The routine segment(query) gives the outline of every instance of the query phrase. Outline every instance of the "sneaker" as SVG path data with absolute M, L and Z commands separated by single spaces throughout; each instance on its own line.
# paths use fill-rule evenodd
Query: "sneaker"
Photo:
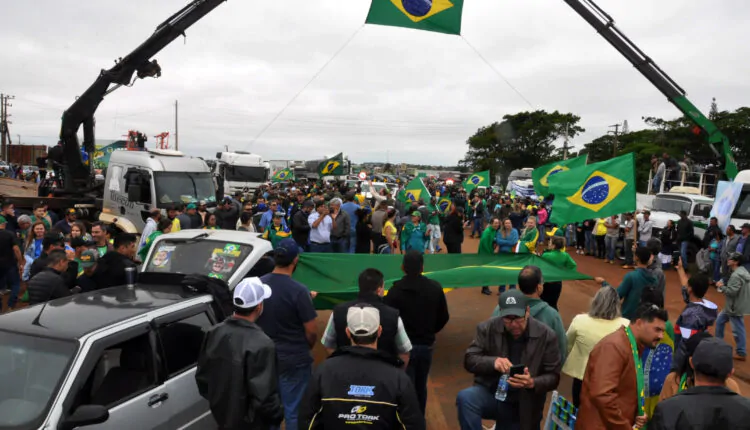
M 627 265 L 622 265 L 621 268 L 624 269 L 633 269 L 633 266 L 630 266 L 626 264 Z
M 482 287 L 481 293 L 485 295 L 490 295 L 492 294 L 489 288 L 490 287 Z
M 738 354 L 733 356 L 733 359 L 740 361 L 746 361 L 746 356 L 744 355 L 738 355 Z
M 614 262 L 615 261 L 611 260 L 610 259 L 609 264 L 614 264 Z

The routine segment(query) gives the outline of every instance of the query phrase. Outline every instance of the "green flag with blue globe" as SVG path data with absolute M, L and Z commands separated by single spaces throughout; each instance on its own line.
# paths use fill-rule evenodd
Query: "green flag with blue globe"
M 464 189 L 468 192 L 470 192 L 474 189 L 481 186 L 489 188 L 491 184 L 490 183 L 490 173 L 489 169 L 484 171 L 474 173 L 465 180 L 462 184 Z
M 558 173 L 549 178 L 549 193 L 555 195 L 551 213 L 550 222 L 559 225 L 583 221 L 587 219 L 606 217 L 636 210 L 635 156 L 634 152 L 602 162 L 592 164 Z

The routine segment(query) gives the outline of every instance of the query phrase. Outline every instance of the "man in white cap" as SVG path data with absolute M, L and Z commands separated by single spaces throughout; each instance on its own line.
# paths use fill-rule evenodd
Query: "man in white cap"
M 196 380 L 201 396 L 208 400 L 213 416 L 221 430 L 248 429 L 267 429 L 280 425 L 283 418 L 283 409 L 277 386 L 276 355 L 274 343 L 255 322 L 263 312 L 263 302 L 271 296 L 272 290 L 258 278 L 254 277 L 242 280 L 234 290 L 233 299 L 234 313 L 231 317 L 207 330 L 197 364 Z
M 407 374 L 399 368 L 400 362 L 393 356 L 377 349 L 378 340 L 382 332 L 379 309 L 364 303 L 349 308 L 346 317 L 347 325 L 345 331 L 353 345 L 339 348 L 315 370 L 299 409 L 299 428 L 320 428 L 331 429 L 346 428 L 375 430 L 396 428 L 410 430 L 425 429 L 425 421 L 419 406 L 415 390 Z

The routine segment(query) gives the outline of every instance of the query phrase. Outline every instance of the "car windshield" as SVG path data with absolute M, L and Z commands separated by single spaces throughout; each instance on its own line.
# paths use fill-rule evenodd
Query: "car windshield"
M 65 341 L 0 331 L 0 388 L 0 424 L 0 429 L 37 428 L 45 416 L 74 357 L 77 349 L 77 342 Z
M 743 190 L 741 193 L 732 216 L 734 218 L 739 218 L 745 220 L 750 219 L 750 190 Z
M 227 165 L 225 171 L 225 177 L 227 181 L 246 182 L 268 182 L 268 169 L 264 167 L 250 166 Z
M 690 209 L 691 205 L 690 202 L 682 200 L 671 199 L 657 196 L 653 199 L 651 211 L 659 211 L 672 213 L 677 214 L 684 210 L 685 212 L 690 213 Z
M 228 281 L 241 264 L 250 254 L 253 248 L 251 245 L 210 240 L 165 240 L 157 243 L 157 247 L 153 250 L 145 270 L 147 272 L 161 272 L 187 274 L 200 274 Z
M 155 187 L 159 208 L 171 207 L 175 203 L 189 203 L 204 200 L 209 203 L 216 201 L 216 196 L 213 179 L 210 173 L 204 172 L 154 172 Z

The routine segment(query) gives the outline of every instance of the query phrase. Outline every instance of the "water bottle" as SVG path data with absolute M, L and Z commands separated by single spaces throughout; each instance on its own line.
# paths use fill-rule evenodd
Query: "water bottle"
M 504 373 L 499 380 L 497 389 L 495 395 L 495 399 L 502 402 L 506 400 L 508 389 L 508 383 L 509 375 L 506 373 Z

